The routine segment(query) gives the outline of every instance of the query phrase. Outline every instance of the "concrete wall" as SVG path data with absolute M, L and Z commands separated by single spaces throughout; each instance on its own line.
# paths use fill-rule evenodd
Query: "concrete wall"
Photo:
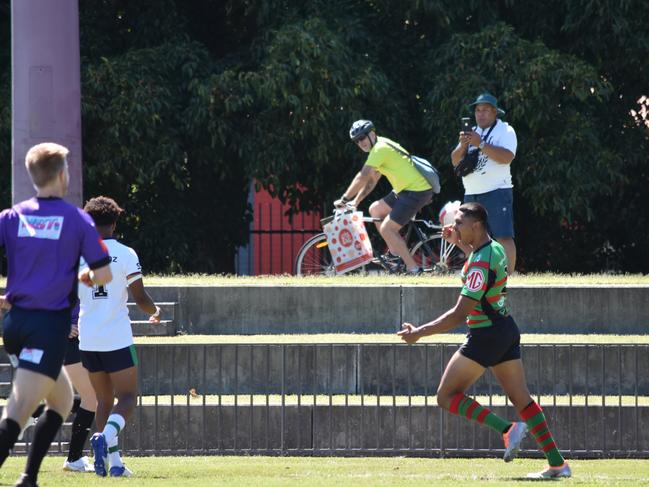
M 192 388 L 200 394 L 307 394 L 422 395 L 431 396 L 435 394 L 446 363 L 458 347 L 452 344 L 419 344 L 412 346 L 397 344 L 305 344 L 299 345 L 141 345 L 137 347 L 140 361 L 139 374 L 139 388 L 142 395 L 186 394 Z M 522 352 L 528 386 L 532 394 L 565 395 L 649 395 L 649 345 L 522 345 Z M 473 394 L 501 394 L 501 388 L 488 371 L 469 392 Z M 12 373 L 9 365 L 0 366 L 1 398 L 9 395 Z M 0 363 L 8 361 L 3 349 L 0 353 Z
M 501 456 L 503 447 L 501 437 L 489 429 L 455 416 L 431 404 L 427 406 L 315 406 L 224 406 L 212 405 L 161 404 L 139 406 L 120 435 L 120 448 L 127 455 L 260 453 L 346 455 Z M 649 458 L 649 433 L 643 426 L 649 423 L 649 407 L 590 407 L 544 406 L 544 412 L 559 448 L 570 457 L 636 457 Z M 70 423 L 66 423 L 56 437 L 50 453 L 67 452 L 71 429 Z M 541 457 L 534 442 L 529 436 L 523 442 L 522 457 Z M 511 420 L 516 420 L 512 407 L 490 407 L 495 413 Z M 14 449 L 14 453 L 26 453 L 25 445 L 19 442 Z M 26 431 L 24 441 L 31 441 L 34 432 L 32 428 Z
M 193 387 L 201 394 L 304 394 L 434 395 L 445 366 L 458 345 L 420 344 L 412 346 L 397 344 L 243 345 L 138 345 L 140 361 L 140 390 L 143 395 L 166 394 L 185 394 Z M 532 394 L 588 395 L 649 395 L 649 345 L 523 345 L 522 352 L 529 387 Z M 488 371 L 471 390 L 472 394 L 501 394 L 501 388 Z
M 404 320 L 418 324 L 433 319 L 454 305 L 459 293 L 459 286 L 394 286 L 346 286 L 273 286 L 207 286 L 173 287 L 153 286 L 148 289 L 156 301 L 178 303 L 174 318 L 177 330 L 195 334 L 384 333 L 396 332 Z M 510 287 L 509 292 L 510 309 L 523 333 L 640 334 L 649 333 L 649 314 L 646 310 L 649 299 L 649 286 L 607 286 L 561 287 L 533 286 Z M 456 332 L 465 333 L 465 327 L 460 326 Z
M 230 453 L 234 452 L 308 454 L 412 454 L 428 456 L 451 455 L 502 455 L 502 439 L 490 429 L 471 424 L 465 419 L 453 416 L 437 407 L 343 406 L 268 406 L 178 406 L 140 406 L 120 437 L 122 450 L 127 454 Z M 640 426 L 649 422 L 649 407 L 626 408 L 589 406 L 580 408 L 562 407 L 544 407 L 545 413 L 560 449 L 568 452 L 569 457 L 598 457 L 604 455 L 621 457 L 649 457 L 649 433 Z M 522 456 L 541 456 L 533 440 L 529 437 L 524 440 Z M 515 419 L 511 408 L 493 407 L 493 411 L 511 420 Z
M 208 287 L 151 287 L 151 293 L 156 301 L 174 301 L 179 303 L 176 317 L 179 329 L 196 334 L 366 333 L 388 333 L 396 331 L 403 321 L 420 323 L 434 318 L 451 307 L 457 300 L 459 287 L 390 286 L 372 287 L 327 286 L 283 287 L 256 286 Z M 508 289 L 512 313 L 524 333 L 596 333 L 641 334 L 649 332 L 649 314 L 645 311 L 649 296 L 649 286 L 583 287 L 567 287 L 521 286 Z

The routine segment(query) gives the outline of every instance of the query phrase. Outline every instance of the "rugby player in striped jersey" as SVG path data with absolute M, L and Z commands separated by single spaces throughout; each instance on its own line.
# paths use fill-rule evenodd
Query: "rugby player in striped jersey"
M 465 321 L 469 329 L 466 340 L 450 360 L 443 374 L 437 393 L 438 404 L 452 413 L 487 426 L 502 435 L 505 448 L 504 459 L 507 463 L 517 456 L 522 441 L 529 430 L 548 460 L 548 467 L 541 472 L 529 474 L 530 478 L 551 479 L 571 476 L 571 469 L 559 451 L 541 408 L 532 398 L 527 387 L 520 352 L 520 332 L 506 306 L 507 258 L 503 247 L 489 236 L 486 209 L 478 203 L 466 203 L 460 206 L 455 216 L 455 223 L 444 228 L 443 234 L 448 243 L 468 245 L 473 250 L 462 271 L 463 288 L 455 306 L 433 321 L 417 327 L 410 323 L 404 323 L 398 335 L 407 343 L 414 343 L 423 336 L 447 332 Z M 489 367 L 523 420 L 519 422 L 511 422 L 497 415 L 464 394 L 484 373 Z

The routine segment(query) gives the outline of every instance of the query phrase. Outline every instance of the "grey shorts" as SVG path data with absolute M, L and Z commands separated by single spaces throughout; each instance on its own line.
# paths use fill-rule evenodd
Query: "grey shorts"
M 408 223 L 416 214 L 420 210 L 432 201 L 433 193 L 432 189 L 424 191 L 410 191 L 404 190 L 399 193 L 391 192 L 382 199 L 391 209 L 389 216 L 391 220 L 402 226 Z
M 513 210 L 513 188 L 499 189 L 481 194 L 465 195 L 464 202 L 478 202 L 486 208 L 488 215 L 488 222 L 490 232 L 493 238 L 508 237 L 514 237 Z

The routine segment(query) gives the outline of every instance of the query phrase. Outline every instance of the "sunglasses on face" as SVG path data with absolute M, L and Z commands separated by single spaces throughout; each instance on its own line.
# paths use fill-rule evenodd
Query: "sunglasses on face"
M 367 139 L 368 136 L 366 135 L 362 135 L 364 136 L 361 136 L 354 141 L 357 145 L 358 144 L 366 139 Z

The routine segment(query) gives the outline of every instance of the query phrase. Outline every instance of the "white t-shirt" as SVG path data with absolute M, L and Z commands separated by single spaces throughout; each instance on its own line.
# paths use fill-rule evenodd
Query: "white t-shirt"
M 128 281 L 133 282 L 133 278 L 141 278 L 141 268 L 138 257 L 135 251 L 113 239 L 105 239 L 111 259 L 110 268 L 113 276 L 112 281 L 105 285 L 90 288 L 82 284 L 79 285 L 80 312 L 79 317 L 79 332 L 80 350 L 89 351 L 112 351 L 128 347 L 134 343 L 127 304 L 128 296 Z M 87 266 L 82 258 L 80 265 L 80 270 Z
M 510 168 L 511 164 L 502 164 L 490 159 L 486 154 L 481 153 L 479 157 L 478 163 L 475 171 L 462 179 L 465 190 L 465 194 L 473 195 L 486 193 L 498 189 L 513 188 Z M 517 147 L 517 140 L 515 130 L 508 123 L 498 120 L 485 143 L 509 150 L 515 155 Z M 489 130 L 490 126 L 485 129 L 474 126 L 474 130 L 483 138 Z M 477 147 L 469 146 L 469 151 L 478 150 Z

